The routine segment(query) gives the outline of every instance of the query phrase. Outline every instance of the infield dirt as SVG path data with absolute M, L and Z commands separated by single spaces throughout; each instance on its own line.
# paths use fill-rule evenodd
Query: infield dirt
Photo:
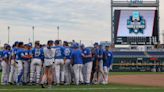
M 124 84 L 131 85 L 136 85 L 147 86 L 160 87 L 164 87 L 164 74 L 147 74 L 143 75 L 117 75 L 111 76 L 109 77 L 110 83 Z

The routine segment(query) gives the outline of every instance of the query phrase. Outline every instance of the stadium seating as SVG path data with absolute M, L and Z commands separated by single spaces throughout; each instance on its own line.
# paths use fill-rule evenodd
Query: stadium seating
M 139 51 L 113 51 L 114 58 L 115 57 L 152 57 L 150 56 L 157 57 L 164 57 L 164 51 L 149 51 L 145 52 Z
M 114 51 L 113 54 L 114 56 L 119 57 L 145 57 L 145 56 L 144 52 L 130 51 Z

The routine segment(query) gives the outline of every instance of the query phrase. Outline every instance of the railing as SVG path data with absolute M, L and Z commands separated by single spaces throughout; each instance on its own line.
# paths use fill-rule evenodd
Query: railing
M 128 50 L 116 49 L 111 50 L 114 51 L 121 51 L 130 52 L 134 52 L 138 51 L 139 52 L 144 52 L 142 51 L 136 50 L 126 49 Z M 160 52 L 164 52 L 164 49 L 155 49 L 151 50 L 146 50 L 146 52 L 155 52 L 153 51 Z
M 115 63 L 111 65 L 116 66 L 164 66 L 164 64 L 134 64 L 126 63 L 122 64 L 118 63 L 118 64 Z

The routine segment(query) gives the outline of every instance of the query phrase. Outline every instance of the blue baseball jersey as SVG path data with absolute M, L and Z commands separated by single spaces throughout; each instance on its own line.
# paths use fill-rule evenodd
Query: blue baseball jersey
M 13 59 L 15 59 L 16 58 L 17 48 L 13 48 L 11 52 L 12 58 Z
M 86 49 L 82 50 L 82 53 L 85 55 L 91 55 L 91 50 L 88 48 L 84 48 Z M 92 57 L 87 57 L 89 58 L 83 58 L 83 62 L 86 63 L 91 62 L 92 61 Z
M 103 49 L 99 49 L 98 51 L 98 55 L 101 56 L 103 56 L 104 53 L 104 50 Z M 102 58 L 98 58 L 99 61 L 103 59 L 103 57 Z
M 44 58 L 43 48 L 33 48 L 32 51 L 33 58 L 35 58 L 43 60 Z
M 62 46 L 56 46 L 52 48 L 55 48 L 55 59 L 64 59 L 65 55 L 64 57 L 64 47 Z
M 2 60 L 3 56 L 3 51 L 0 51 L 0 57 Z
M 23 52 L 25 56 L 28 55 L 32 55 L 32 51 L 30 50 L 24 50 Z M 24 61 L 27 61 L 31 59 L 23 58 Z
M 64 55 L 66 59 L 71 59 L 72 51 L 72 49 L 68 47 L 66 47 L 64 51 Z
M 95 48 L 92 50 L 92 55 L 93 57 L 92 58 L 94 62 L 96 62 L 99 50 Z
M 9 59 L 11 55 L 11 51 L 5 50 L 3 52 L 3 58 L 5 59 Z
M 106 57 L 104 61 L 103 66 L 105 66 L 110 67 L 113 61 L 113 53 L 110 51 L 105 51 L 104 54 L 105 56 L 103 57 Z
M 72 59 L 74 64 L 83 64 L 82 56 L 82 52 L 79 48 L 78 50 L 73 50 L 72 55 Z
M 16 54 L 16 60 L 23 60 L 23 56 L 26 55 L 24 53 L 24 49 L 22 49 L 18 48 Z

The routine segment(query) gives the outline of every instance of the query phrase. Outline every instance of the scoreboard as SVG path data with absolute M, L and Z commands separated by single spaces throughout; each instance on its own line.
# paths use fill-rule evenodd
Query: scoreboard
M 119 37 L 115 40 L 117 41 L 116 44 L 120 44 L 125 45 L 129 44 L 132 45 L 153 45 L 158 44 L 157 39 L 156 37 Z
M 115 41 L 114 41 L 116 45 L 120 45 L 118 44 L 125 45 L 153 45 L 158 44 L 159 40 L 159 28 L 158 15 L 158 11 L 156 10 L 115 10 L 114 13 L 114 35 Z

